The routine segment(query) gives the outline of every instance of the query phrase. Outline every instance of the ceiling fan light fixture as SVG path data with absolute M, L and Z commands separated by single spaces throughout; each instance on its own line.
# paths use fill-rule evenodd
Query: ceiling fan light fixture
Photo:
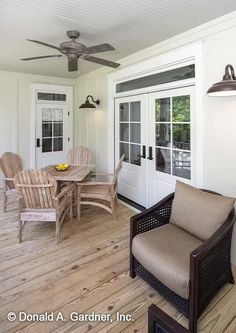
M 93 109 L 100 104 L 100 100 L 94 100 L 93 96 L 92 95 L 88 95 L 86 98 L 86 99 L 85 103 L 83 103 L 78 107 L 80 108 Z M 90 97 L 92 100 L 92 104 L 89 100 Z
M 41 45 L 58 50 L 62 54 L 54 55 L 42 56 L 26 58 L 20 59 L 25 61 L 46 58 L 58 57 L 62 57 L 63 55 L 67 56 L 68 62 L 68 72 L 78 71 L 78 59 L 81 58 L 86 61 L 106 66 L 113 68 L 119 68 L 120 64 L 109 60 L 92 56 L 90 54 L 105 52 L 115 50 L 115 48 L 109 44 L 105 43 L 88 47 L 77 41 L 80 35 L 79 31 L 71 30 L 67 31 L 67 35 L 71 40 L 63 42 L 58 46 L 52 45 L 41 41 L 29 39 L 26 40 L 40 45 Z

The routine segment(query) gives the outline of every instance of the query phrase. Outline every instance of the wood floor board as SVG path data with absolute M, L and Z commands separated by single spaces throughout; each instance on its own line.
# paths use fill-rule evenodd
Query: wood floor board
M 129 275 L 129 218 L 135 213 L 120 203 L 117 220 L 113 220 L 110 214 L 103 210 L 95 207 L 83 206 L 82 217 L 79 223 L 75 218 L 73 223 L 66 222 L 63 226 L 61 241 L 57 246 L 55 242 L 55 225 L 44 223 L 28 224 L 23 232 L 23 243 L 17 244 L 17 217 L 13 198 L 8 212 L 4 214 L 1 209 L 1 193 L 0 195 L 0 332 L 7 333 L 147 333 L 147 310 L 149 305 L 153 303 L 157 305 L 186 328 L 188 324 L 187 319 L 143 281 L 139 278 L 131 279 Z M 236 333 L 236 286 L 228 284 L 215 297 L 204 312 L 199 321 L 198 328 L 198 333 Z M 61 312 L 68 321 L 48 322 L 10 322 L 6 320 L 6 314 L 11 311 L 24 311 L 28 313 Z M 73 311 L 81 313 L 108 313 L 113 317 L 113 322 L 74 322 L 69 319 L 70 315 Z M 132 321 L 120 321 L 114 320 L 117 313 L 132 315 Z

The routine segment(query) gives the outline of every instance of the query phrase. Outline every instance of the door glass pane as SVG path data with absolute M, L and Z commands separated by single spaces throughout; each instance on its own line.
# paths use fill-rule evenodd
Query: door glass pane
M 131 102 L 130 105 L 130 121 L 138 121 L 139 123 L 140 119 L 140 103 L 139 101 L 137 102 Z
M 63 149 L 63 139 L 62 137 L 60 138 L 54 138 L 54 144 L 53 151 L 62 151 Z
M 135 145 L 131 144 L 130 147 L 130 163 L 133 164 L 141 166 L 139 165 L 141 165 L 140 150 L 140 145 Z
M 129 144 L 125 143 L 120 143 L 120 158 L 124 153 L 125 155 L 124 161 L 126 162 L 129 162 Z
M 120 106 L 120 121 L 129 121 L 129 103 L 120 103 L 119 108 Z
M 63 121 L 63 109 L 54 109 L 54 119 L 52 120 L 57 121 Z
M 42 123 L 42 137 L 52 137 L 52 123 Z
M 162 172 L 170 174 L 171 172 L 171 150 L 166 149 L 162 148 L 156 148 L 156 170 Z
M 187 150 L 190 150 L 190 124 L 173 124 L 173 147 L 175 148 Z
M 173 175 L 187 179 L 190 179 L 191 177 L 191 167 L 190 152 L 186 152 L 173 150 Z
M 43 138 L 42 141 L 42 151 L 43 153 L 48 152 L 52 152 L 52 138 Z
M 141 127 L 140 123 L 131 123 L 130 126 L 130 142 L 136 143 L 140 143 L 141 138 L 140 137 L 141 131 Z
M 155 104 L 155 114 L 156 122 L 169 122 L 170 120 L 170 98 L 163 98 L 159 99 L 156 99 Z
M 160 123 L 156 124 L 156 146 L 170 147 L 171 141 L 171 137 L 170 124 L 163 124 Z
M 129 142 L 129 126 L 131 126 L 127 123 L 121 123 L 120 126 L 120 141 L 124 141 Z
M 190 96 L 188 95 L 184 96 L 180 96 L 174 97 L 172 99 L 172 121 L 175 122 L 190 122 Z
M 42 121 L 44 122 L 48 122 L 52 121 L 52 109 L 50 108 L 43 108 L 42 111 Z
M 54 121 L 54 135 L 55 137 L 59 136 L 63 136 L 63 124 L 64 123 L 60 122 L 55 123 Z

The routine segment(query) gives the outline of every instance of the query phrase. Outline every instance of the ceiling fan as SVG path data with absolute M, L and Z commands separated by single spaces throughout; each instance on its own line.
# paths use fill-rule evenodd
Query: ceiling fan
M 47 58 L 60 57 L 67 56 L 68 62 L 68 71 L 70 72 L 78 70 L 78 59 L 81 58 L 84 60 L 111 67 L 116 68 L 120 66 L 120 64 L 115 62 L 100 58 L 95 57 L 90 55 L 91 54 L 109 51 L 115 50 L 114 47 L 107 43 L 97 45 L 88 47 L 77 41 L 77 40 L 80 35 L 79 31 L 71 30 L 67 31 L 67 35 L 71 40 L 63 42 L 58 47 L 47 43 L 36 40 L 26 39 L 28 41 L 39 44 L 58 50 L 61 54 L 50 55 L 44 56 L 40 56 L 20 59 L 24 61 L 39 59 Z

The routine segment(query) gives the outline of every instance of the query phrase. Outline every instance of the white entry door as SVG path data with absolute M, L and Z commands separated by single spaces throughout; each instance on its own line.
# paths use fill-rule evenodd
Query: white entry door
M 148 163 L 148 178 L 147 180 L 149 189 L 148 194 L 148 206 L 151 206 L 159 201 L 164 197 L 174 191 L 176 180 L 177 179 L 190 184 L 195 184 L 195 155 L 194 148 L 196 144 L 194 141 L 194 87 L 185 87 L 183 88 L 149 94 L 149 148 L 152 153 L 151 158 Z
M 54 164 L 66 162 L 66 156 L 70 143 L 68 113 L 68 105 L 56 103 L 48 104 L 41 103 L 43 104 L 37 104 L 36 109 L 36 145 L 37 149 L 36 156 L 36 167 L 39 168 L 49 165 Z
M 146 148 L 147 132 L 146 128 L 147 124 L 147 114 L 148 110 L 147 105 L 147 95 L 139 95 L 116 99 L 115 104 L 115 162 L 117 164 L 120 157 L 125 154 L 124 162 L 119 176 L 118 185 L 118 193 L 131 200 L 145 207 L 146 207 L 147 203 L 147 158 L 146 160 L 147 153 Z

